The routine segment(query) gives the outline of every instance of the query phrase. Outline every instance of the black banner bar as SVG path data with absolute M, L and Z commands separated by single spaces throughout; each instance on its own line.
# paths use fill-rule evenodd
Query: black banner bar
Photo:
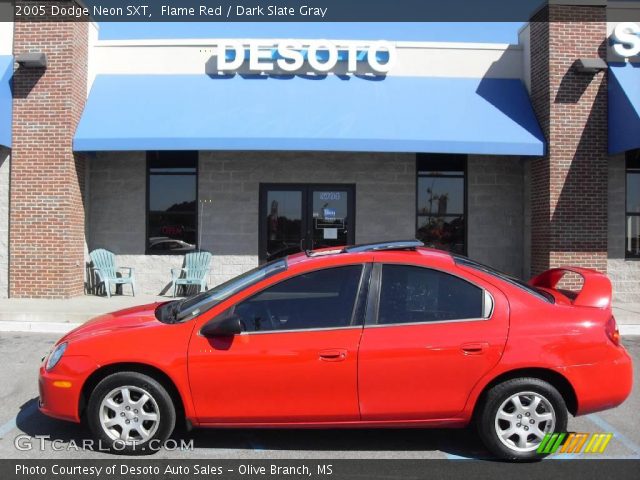
M 590 7 L 602 7 L 608 4 L 606 0 L 397 0 L 390 1 L 358 0 L 148 0 L 0 0 L 0 21 L 43 21 L 152 22 L 520 22 L 526 22 L 547 3 L 565 5 L 569 8 Z M 618 0 L 608 8 L 609 21 L 640 21 L 640 0 Z
M 225 480 L 252 479 L 276 480 L 285 479 L 329 479 L 333 480 L 352 479 L 362 480 L 385 479 L 411 480 L 416 479 L 456 479 L 493 480 L 497 478 L 520 478 L 524 480 L 542 480 L 575 478 L 581 480 L 636 479 L 640 468 L 640 459 L 624 460 L 547 460 L 535 463 L 514 463 L 465 460 L 221 460 L 212 459 L 192 460 L 160 460 L 148 459 L 124 460 L 115 456 L 111 460 L 0 460 L 0 477 L 4 480 L 82 480 L 87 479 L 114 480 L 135 479 L 174 480 L 217 479 Z

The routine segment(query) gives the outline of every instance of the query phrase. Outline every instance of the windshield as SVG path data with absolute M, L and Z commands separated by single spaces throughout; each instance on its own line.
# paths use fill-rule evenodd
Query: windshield
M 550 303 L 554 303 L 555 299 L 550 293 L 532 286 L 522 280 L 494 269 L 494 268 L 481 264 L 466 257 L 457 255 L 452 255 L 456 264 L 476 269 L 500 279 L 524 290 L 531 294 L 536 296 Z
M 255 268 L 240 275 L 209 290 L 184 299 L 168 303 L 158 308 L 156 312 L 156 317 L 161 321 L 165 323 L 175 323 L 187 320 L 206 311 L 240 291 L 260 281 L 287 269 L 286 259 L 280 259 Z

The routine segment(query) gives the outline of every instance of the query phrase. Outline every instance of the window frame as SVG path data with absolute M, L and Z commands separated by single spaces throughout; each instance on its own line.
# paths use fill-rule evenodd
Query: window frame
M 440 154 L 418 153 L 416 155 L 415 170 L 416 174 L 415 193 L 415 223 L 416 239 L 418 230 L 420 227 L 419 218 L 426 216 L 420 214 L 419 195 L 419 184 L 421 178 L 462 178 L 463 182 L 463 213 L 462 211 L 464 230 L 464 243 L 462 252 L 455 252 L 447 249 L 450 253 L 455 254 L 467 255 L 468 249 L 468 160 L 469 156 L 465 154 Z M 420 161 L 429 159 L 431 157 L 432 159 L 449 157 L 456 158 L 464 163 L 460 175 L 420 174 Z M 443 218 L 456 215 L 447 215 L 431 214 L 430 217 Z
M 625 260 L 632 261 L 640 261 L 640 253 L 636 255 L 629 253 L 626 246 L 628 231 L 627 232 L 628 218 L 631 217 L 640 217 L 640 212 L 630 212 L 628 202 L 628 179 L 630 174 L 640 175 L 640 150 L 632 150 L 625 153 L 625 176 L 624 180 L 625 184 L 625 209 L 623 233 L 624 237 L 624 250 Z M 632 159 L 638 162 L 638 167 L 630 167 L 630 163 Z
M 332 331 L 337 330 L 360 329 L 364 328 L 366 310 L 368 309 L 368 294 L 371 289 L 370 280 L 371 282 L 372 262 L 356 262 L 326 266 L 319 268 L 299 272 L 270 284 L 256 292 L 235 302 L 213 318 L 222 318 L 230 309 L 234 309 L 242 303 L 249 301 L 269 289 L 282 283 L 307 274 L 344 267 L 355 266 L 361 267 L 361 274 L 358 282 L 356 294 L 352 308 L 350 324 L 346 326 L 336 327 L 318 327 L 299 329 L 265 330 L 261 331 L 242 331 L 239 335 L 262 335 L 305 332 Z
M 165 151 L 147 151 L 145 161 L 145 174 L 146 178 L 145 191 L 145 236 L 144 240 L 145 244 L 144 254 L 156 256 L 184 256 L 184 252 L 180 253 L 176 253 L 157 251 L 151 251 L 149 243 L 150 225 L 150 196 L 151 164 L 154 160 L 153 156 L 158 156 L 164 153 L 169 153 L 191 155 L 195 155 L 195 173 L 155 173 L 152 175 L 174 175 L 195 176 L 195 204 L 196 208 L 195 213 L 195 221 L 196 249 L 193 251 L 200 251 L 200 246 L 198 241 L 199 237 L 199 162 L 200 156 L 198 151 L 179 151 L 175 152 Z
M 486 288 L 460 275 L 450 271 L 423 265 L 408 263 L 382 262 L 376 262 L 373 266 L 369 289 L 369 296 L 365 321 L 365 328 L 378 328 L 403 327 L 433 325 L 452 323 L 475 322 L 488 321 L 492 320 L 495 310 L 495 299 L 492 293 Z M 384 265 L 391 265 L 426 269 L 455 277 L 469 284 L 478 288 L 482 291 L 482 308 L 483 316 L 479 318 L 439 320 L 433 321 L 380 324 L 378 322 L 381 292 L 382 288 L 382 273 Z

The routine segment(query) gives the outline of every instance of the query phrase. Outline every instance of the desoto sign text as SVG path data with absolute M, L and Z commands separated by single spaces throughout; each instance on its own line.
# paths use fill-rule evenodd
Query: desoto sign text
M 621 22 L 615 28 L 612 36 L 613 42 L 613 49 L 616 54 L 622 57 L 629 58 L 640 54 L 640 25 L 632 22 Z
M 345 62 L 347 73 L 355 73 L 364 62 L 374 73 L 387 74 L 393 66 L 396 59 L 395 47 L 391 42 L 379 41 L 363 45 L 339 46 L 330 41 L 320 40 L 310 42 L 282 41 L 274 45 L 254 42 L 248 44 L 238 41 L 227 41 L 219 45 L 214 55 L 217 56 L 217 70 L 223 72 L 236 71 L 248 62 L 248 69 L 253 72 L 271 72 L 277 69 L 289 73 L 295 73 L 309 67 L 318 72 L 328 72 L 334 69 L 339 62 Z

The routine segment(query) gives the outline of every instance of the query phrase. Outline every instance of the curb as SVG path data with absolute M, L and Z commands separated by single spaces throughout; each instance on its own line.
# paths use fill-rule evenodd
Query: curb
M 57 333 L 64 334 L 83 324 L 81 323 L 55 322 L 36 322 L 14 321 L 0 321 L 0 332 L 20 332 L 43 333 Z M 626 336 L 640 336 L 640 324 L 628 324 L 626 325 L 618 325 L 619 330 L 621 335 Z
M 64 334 L 83 324 L 81 323 L 51 322 L 37 322 L 15 321 L 0 321 L 0 332 L 19 332 L 42 333 L 55 333 Z
M 618 329 L 619 329 L 621 335 L 626 336 L 639 336 L 640 334 L 640 325 L 638 324 L 629 324 L 625 325 L 618 325 Z

